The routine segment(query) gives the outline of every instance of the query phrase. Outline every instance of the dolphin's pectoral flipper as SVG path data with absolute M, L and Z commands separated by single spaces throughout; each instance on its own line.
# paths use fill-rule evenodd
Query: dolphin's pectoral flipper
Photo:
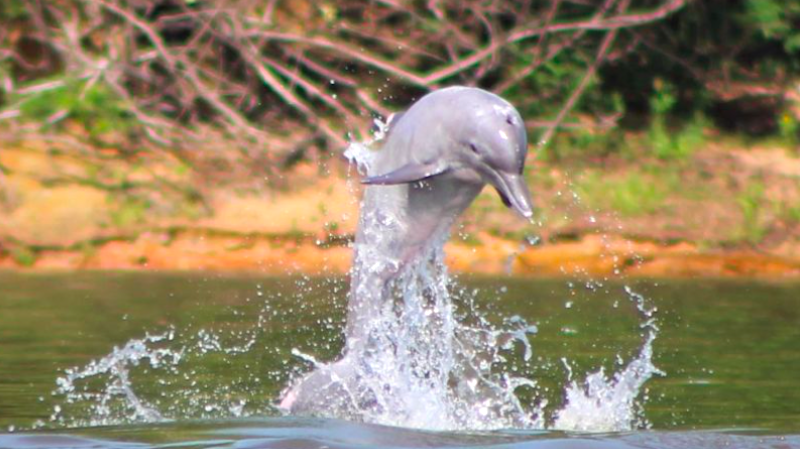
M 362 180 L 362 184 L 373 185 L 390 185 L 408 183 L 419 181 L 441 174 L 448 170 L 448 167 L 440 161 L 435 161 L 428 163 L 421 163 L 411 162 L 395 170 L 382 175 L 368 177 Z

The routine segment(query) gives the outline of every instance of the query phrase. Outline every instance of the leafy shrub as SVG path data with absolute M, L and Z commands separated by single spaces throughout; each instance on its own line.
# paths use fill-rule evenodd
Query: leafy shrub
M 787 112 L 782 115 L 779 121 L 779 130 L 781 138 L 789 145 L 794 146 L 800 144 L 800 124 L 796 118 L 792 114 Z
M 654 94 L 650 102 L 651 110 L 653 114 L 649 132 L 650 143 L 655 156 L 663 160 L 682 160 L 690 156 L 704 141 L 703 135 L 706 123 L 702 116 L 698 114 L 690 121 L 677 130 L 671 129 L 668 125 L 668 115 L 676 105 L 675 89 L 668 84 L 656 78 Z
M 0 3 L 0 19 L 11 20 L 20 19 L 28 16 L 28 6 L 25 1 L 17 0 L 5 0 Z
M 19 265 L 23 267 L 30 267 L 34 265 L 36 261 L 37 257 L 35 252 L 31 249 L 25 246 L 16 246 L 10 250 L 10 255 L 15 262 Z
M 800 51 L 800 30 L 797 26 L 797 20 L 800 15 L 800 4 L 792 1 L 778 0 L 746 0 L 746 18 L 757 27 L 765 38 L 781 41 L 786 51 L 790 53 Z
M 97 138 L 112 132 L 124 132 L 136 124 L 132 115 L 121 100 L 103 83 L 88 83 L 84 81 L 69 80 L 64 82 L 61 86 L 33 93 L 21 98 L 20 112 L 25 119 L 42 123 L 61 122 L 60 116 L 78 123 L 89 133 L 90 137 Z

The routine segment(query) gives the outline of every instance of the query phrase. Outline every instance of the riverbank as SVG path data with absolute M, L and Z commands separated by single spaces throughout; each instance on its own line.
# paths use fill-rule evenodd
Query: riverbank
M 577 240 L 534 246 L 481 233 L 475 242 L 451 242 L 446 246 L 447 262 L 454 272 L 497 275 L 536 276 L 545 277 L 583 275 L 594 277 L 742 277 L 775 279 L 786 278 L 800 278 L 800 259 L 790 258 L 744 250 L 728 251 L 705 251 L 689 243 L 662 244 L 651 242 L 639 242 L 615 236 L 591 234 Z M 307 238 L 223 234 L 205 231 L 155 231 L 142 234 L 132 239 L 111 240 L 97 244 L 90 252 L 83 249 L 43 249 L 37 252 L 32 263 L 22 265 L 10 255 L 0 258 L 0 268 L 30 270 L 156 270 L 249 271 L 270 274 L 344 275 L 348 272 L 352 255 L 347 241 L 313 241 Z
M 41 142 L 17 142 L 0 150 L 0 268 L 26 270 L 62 270 L 95 269 L 253 271 L 271 273 L 345 274 L 350 266 L 352 237 L 356 227 L 360 187 L 343 165 L 333 164 L 323 171 L 316 164 L 298 164 L 275 186 L 208 181 L 166 157 L 90 160 Z M 455 272 L 531 276 L 567 275 L 673 277 L 694 276 L 729 277 L 800 278 L 800 161 L 796 152 L 778 147 L 729 148 L 710 144 L 687 161 L 676 163 L 619 158 L 587 159 L 577 163 L 532 160 L 527 175 L 538 211 L 534 225 L 516 218 L 487 188 L 464 217 L 447 247 L 448 262 Z

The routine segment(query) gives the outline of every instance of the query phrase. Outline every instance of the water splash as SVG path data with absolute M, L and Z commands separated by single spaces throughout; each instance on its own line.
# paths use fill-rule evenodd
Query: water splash
M 429 263 L 414 266 L 396 280 L 394 305 L 385 307 L 378 319 L 371 323 L 370 344 L 357 356 L 358 363 L 345 359 L 346 363 L 355 366 L 354 371 L 340 371 L 337 366 L 327 365 L 297 350 L 293 354 L 311 363 L 316 369 L 331 372 L 329 382 L 320 393 L 321 403 L 315 414 L 378 424 L 436 430 L 489 430 L 507 428 L 545 429 L 591 432 L 623 431 L 647 427 L 642 411 L 641 395 L 645 384 L 651 377 L 662 373 L 652 364 L 653 345 L 658 333 L 655 308 L 647 308 L 645 298 L 626 286 L 625 292 L 643 318 L 644 339 L 636 357 L 610 375 L 603 369 L 587 374 L 582 382 L 575 379 L 568 362 L 569 379 L 564 391 L 564 405 L 551 411 L 535 379 L 512 374 L 507 369 L 508 365 L 532 363 L 534 350 L 529 337 L 539 330 L 518 316 L 507 317 L 500 326 L 495 325 L 473 308 L 469 293 L 459 289 L 447 274 L 441 250 L 434 250 Z M 519 392 L 527 388 L 534 398 L 533 403 L 524 403 Z M 459 311 L 454 300 L 466 306 Z M 336 396 L 346 397 L 343 401 L 330 400 Z
M 630 286 L 625 286 L 624 290 L 645 320 L 640 326 L 645 333 L 644 342 L 637 356 L 621 370 L 611 376 L 607 375 L 603 369 L 590 373 L 582 383 L 571 379 L 565 393 L 566 402 L 563 408 L 557 412 L 552 428 L 559 430 L 598 432 L 621 431 L 631 430 L 636 427 L 649 427 L 641 412 L 641 405 L 637 400 L 645 384 L 652 376 L 665 374 L 653 365 L 653 345 L 659 330 L 655 316 L 657 309 L 647 307 L 645 297 L 633 291 Z M 572 371 L 566 359 L 563 360 L 572 378 Z
M 535 346 L 530 343 L 538 328 L 515 315 L 495 325 L 474 306 L 475 293 L 465 291 L 447 274 L 442 247 L 449 235 L 445 229 L 423 250 L 421 256 L 380 289 L 389 300 L 373 315 L 359 344 L 347 341 L 347 354 L 341 362 L 326 364 L 294 347 L 290 353 L 320 374 L 314 413 L 323 416 L 359 420 L 371 423 L 440 430 L 486 430 L 503 428 L 552 429 L 579 431 L 620 431 L 648 425 L 641 414 L 643 385 L 660 372 L 652 363 L 653 347 L 658 331 L 654 308 L 647 308 L 645 298 L 626 286 L 625 292 L 642 317 L 643 339 L 637 355 L 612 374 L 600 369 L 577 381 L 566 358 L 564 362 L 570 372 L 563 394 L 563 406 L 551 408 L 535 378 L 520 375 L 508 367 L 535 364 Z M 252 392 L 236 395 L 230 385 L 199 386 L 197 373 L 190 369 L 177 369 L 187 358 L 220 354 L 230 358 L 253 351 L 279 351 L 288 349 L 257 345 L 254 334 L 237 335 L 237 344 L 226 343 L 210 329 L 189 333 L 179 341 L 174 330 L 136 339 L 84 367 L 67 370 L 59 380 L 56 393 L 66 399 L 54 409 L 52 421 L 64 425 L 100 425 L 133 422 L 148 422 L 193 417 L 219 417 L 274 413 L 270 406 L 254 406 L 258 399 L 268 402 L 275 398 L 253 398 Z M 160 400 L 143 400 L 131 373 L 137 369 L 159 370 L 189 384 L 179 392 Z M 368 147 L 387 132 L 385 123 L 377 122 L 379 132 L 372 141 L 352 144 L 345 154 L 362 173 L 368 171 L 375 153 Z M 372 273 L 396 269 L 398 263 L 366 248 L 363 261 Z M 91 403 L 88 420 L 69 419 L 61 405 Z M 275 317 L 276 310 L 263 310 L 256 327 L 261 328 L 267 316 Z M 391 217 L 377 214 L 371 218 L 391 228 Z M 281 378 L 273 373 L 252 373 L 254 379 L 263 376 Z M 305 305 L 302 297 L 294 301 L 303 313 Z M 158 382 L 168 387 L 173 381 L 161 377 Z M 334 326 L 329 320 L 323 326 Z
M 187 331 L 181 334 L 173 328 L 158 334 L 147 334 L 142 338 L 134 339 L 82 367 L 68 368 L 56 381 L 57 387 L 52 394 L 60 399 L 53 408 L 49 421 L 61 427 L 88 427 L 136 423 L 154 423 L 189 418 L 223 418 L 275 413 L 270 401 L 251 397 L 248 390 L 232 384 L 208 384 L 214 381 L 197 369 L 197 360 L 222 355 L 228 360 L 250 352 L 256 343 L 258 331 L 263 323 L 263 311 L 254 330 L 230 331 L 226 337 L 209 329 L 201 329 L 195 332 Z M 271 372 L 252 374 L 255 379 L 240 378 L 237 383 L 252 382 L 261 376 L 270 376 Z
M 55 394 L 64 395 L 67 403 L 84 402 L 91 404 L 90 418 L 86 421 L 68 423 L 74 425 L 93 426 L 115 424 L 121 421 L 120 416 L 124 416 L 130 422 L 155 422 L 164 420 L 162 414 L 155 408 L 141 399 L 134 391 L 130 378 L 130 370 L 146 362 L 151 368 L 169 367 L 174 368 L 181 360 L 184 350 L 174 350 L 165 347 L 159 348 L 150 346 L 174 340 L 174 329 L 162 334 L 147 335 L 143 338 L 130 340 L 122 347 L 115 347 L 111 353 L 100 359 L 91 362 L 81 369 L 75 368 L 67 369 L 64 376 L 58 378 Z M 100 390 L 96 391 L 86 386 L 82 381 L 95 378 L 103 376 L 108 379 Z M 50 420 L 63 424 L 67 423 L 61 413 L 63 407 L 56 405 Z
M 368 139 L 364 142 L 352 141 L 348 147 L 344 152 L 344 157 L 362 174 L 366 174 L 369 170 L 374 158 L 375 153 L 371 146 L 376 143 L 382 141 L 386 136 L 389 130 L 390 117 L 386 122 L 377 117 L 373 121 L 375 128 L 372 138 Z
M 472 313 L 471 322 L 457 319 L 454 302 L 453 285 L 445 269 L 441 245 L 432 245 L 424 259 L 429 263 L 411 265 L 387 287 L 395 301 L 386 301 L 381 311 L 367 324 L 367 343 L 352 347 L 343 360 L 330 365 L 321 364 L 307 354 L 294 353 L 316 367 L 314 375 L 326 380 L 315 384 L 317 402 L 303 408 L 312 409 L 314 414 L 387 425 L 440 430 L 476 429 L 483 430 L 515 427 L 538 428 L 543 427 L 543 413 L 538 409 L 526 409 L 518 399 L 516 391 L 522 388 L 538 388 L 534 381 L 505 372 L 497 367 L 520 345 L 526 361 L 533 353 L 527 336 L 536 330 L 519 317 L 507 320 L 505 328 L 494 327 L 480 315 Z
M 410 300 L 387 309 L 381 325 L 393 332 L 373 333 L 375 339 L 358 370 L 361 379 L 369 379 L 368 387 L 350 389 L 344 404 L 331 400 L 336 394 L 322 394 L 329 406 L 324 415 L 404 427 L 483 430 L 502 428 L 554 429 L 588 431 L 626 430 L 645 425 L 640 414 L 642 385 L 657 371 L 652 365 L 652 345 L 656 335 L 655 310 L 645 308 L 644 298 L 627 288 L 627 294 L 647 319 L 642 325 L 647 339 L 635 358 L 612 373 L 600 371 L 584 376 L 571 374 L 563 393 L 566 399 L 562 407 L 548 407 L 547 396 L 534 377 L 511 373 L 510 366 L 524 367 L 537 363 L 535 337 L 539 329 L 518 316 L 495 319 L 478 309 L 476 291 L 462 287 L 442 269 L 442 252 L 437 252 L 433 264 L 404 274 L 394 287 L 396 296 Z M 238 356 L 266 351 L 287 355 L 289 348 L 274 348 L 252 332 L 239 331 L 234 338 L 209 329 L 187 330 L 180 332 L 173 330 L 132 340 L 81 368 L 68 369 L 59 380 L 56 394 L 64 397 L 53 412 L 52 423 L 61 426 L 90 426 L 196 418 L 214 418 L 274 414 L 276 410 L 264 405 L 275 398 L 257 390 L 235 392 L 237 379 L 208 379 L 197 367 L 210 357 L 235 361 Z M 271 327 L 270 319 L 282 320 L 285 313 L 311 313 L 301 307 L 278 312 L 270 310 L 260 313 L 256 327 Z M 318 370 L 332 367 L 296 348 L 291 353 Z M 289 370 L 285 366 L 282 373 L 253 372 L 253 376 L 280 380 Z M 312 352 L 330 345 L 330 341 L 317 341 Z M 361 412 L 357 417 L 346 413 L 357 406 Z M 303 285 L 303 298 L 312 287 Z M 82 404 L 89 404 L 89 408 L 74 409 Z M 336 326 L 326 319 L 325 326 Z M 331 378 L 339 383 L 345 378 Z M 277 300 L 269 295 L 268 302 Z
M 530 389 L 535 398 L 539 392 L 535 379 L 515 375 L 506 368 L 510 362 L 529 364 L 533 351 L 528 336 L 536 330 L 519 318 L 505 321 L 504 326 L 495 326 L 474 310 L 457 313 L 453 292 L 454 286 L 448 274 L 442 249 L 449 235 L 449 224 L 444 224 L 413 259 L 402 264 L 393 258 L 397 235 L 403 235 L 402 224 L 383 206 L 405 198 L 383 189 L 378 196 L 364 198 L 353 273 L 346 352 L 340 361 L 324 365 L 306 354 L 294 354 L 313 364 L 315 370 L 286 389 L 282 405 L 290 410 L 320 416 L 360 420 L 371 423 L 440 430 L 482 430 L 504 428 L 544 428 L 547 402 L 543 398 L 523 405 L 518 389 Z M 548 427 L 567 430 L 596 431 L 625 430 L 644 425 L 637 400 L 646 381 L 659 371 L 652 365 L 652 345 L 658 331 L 652 311 L 646 308 L 644 298 L 628 289 L 627 293 L 646 320 L 642 326 L 647 334 L 638 356 L 610 378 L 602 370 L 588 375 L 583 383 L 572 381 L 565 389 L 565 404 L 561 409 L 552 411 L 553 421 Z M 373 156 L 368 143 L 353 143 L 346 153 L 361 171 L 369 171 Z M 522 355 L 513 351 L 515 346 L 522 346 Z

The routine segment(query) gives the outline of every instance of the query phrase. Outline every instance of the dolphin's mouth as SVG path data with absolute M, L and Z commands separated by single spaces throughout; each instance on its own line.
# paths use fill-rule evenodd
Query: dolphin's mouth
M 513 206 L 512 205 L 508 197 L 500 190 L 496 188 L 495 189 L 501 199 L 503 203 L 507 208 L 511 208 Z
M 505 206 L 513 209 L 525 218 L 530 218 L 533 214 L 529 191 L 523 176 L 518 174 L 512 174 L 501 172 L 494 172 L 490 183 L 494 186 Z

